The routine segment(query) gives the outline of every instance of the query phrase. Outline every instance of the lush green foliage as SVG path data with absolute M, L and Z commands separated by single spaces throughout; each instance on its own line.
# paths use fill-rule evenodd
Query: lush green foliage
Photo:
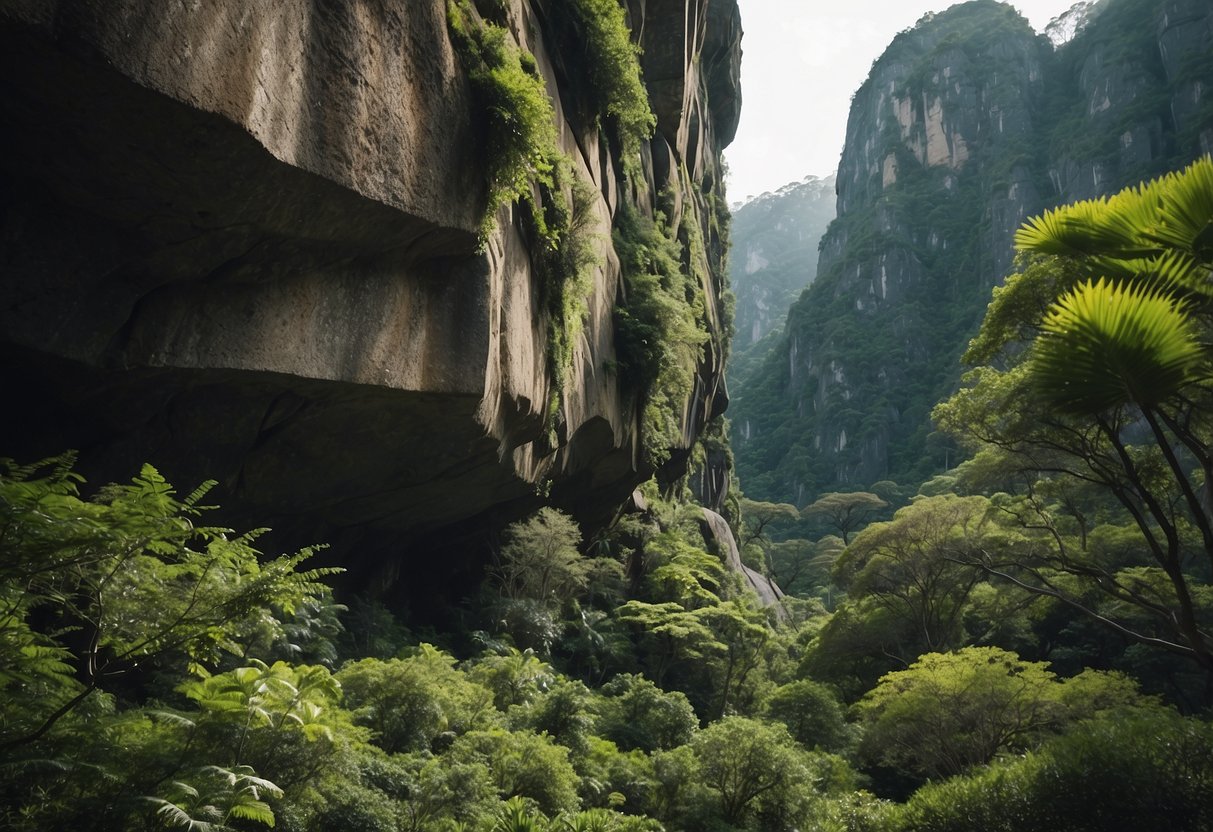
M 828 492 L 803 509 L 805 516 L 822 516 L 827 518 L 832 526 L 840 532 L 844 543 L 848 543 L 849 534 L 864 524 L 877 511 L 888 506 L 887 502 L 871 492 Z
M 775 689 L 766 701 L 766 715 L 785 724 L 794 739 L 807 748 L 816 748 L 831 752 L 841 752 L 849 749 L 855 734 L 846 723 L 844 710 L 838 696 L 824 684 L 806 678 L 790 682 Z
M 1106 774 L 1124 792 L 1121 769 L 1157 789 L 1178 829 L 1203 812 L 1208 763 L 1200 750 L 1208 726 L 1167 715 L 1122 675 L 1088 671 L 1065 679 L 1003 650 L 980 647 L 922 657 L 908 669 L 887 676 L 858 702 L 850 725 L 835 691 L 797 671 L 795 658 L 807 641 L 834 651 L 818 621 L 774 627 L 703 545 L 696 506 L 663 500 L 653 489 L 647 521 L 622 524 L 595 559 L 577 554 L 578 528 L 549 509 L 511 527 L 488 589 L 541 605 L 554 622 L 553 663 L 504 643 L 502 631 L 474 636 L 489 649 L 465 662 L 429 644 L 395 643 L 392 658 L 348 659 L 338 669 L 283 660 L 282 633 L 300 656 L 334 642 L 329 610 L 339 610 L 312 572 L 297 572 L 298 557 L 259 561 L 246 539 L 196 524 L 197 495 L 181 502 L 149 467 L 129 486 L 103 488 L 92 501 L 77 496 L 78 479 L 62 464 L 12 470 L 0 484 L 5 548 L 3 646 L 7 651 L 0 821 L 17 831 L 188 828 L 218 832 L 270 824 L 292 832 L 474 830 L 847 829 L 950 828 L 948 818 L 972 815 L 974 801 L 1014 807 L 1011 817 L 1068 817 L 1090 761 L 1122 767 Z M 848 572 L 885 557 L 885 525 L 903 524 L 909 540 L 919 513 L 947 516 L 937 546 L 990 537 L 981 498 L 926 498 L 858 534 L 835 569 Z M 623 671 L 594 689 L 560 671 L 562 633 L 589 612 L 604 615 L 594 626 L 623 637 L 614 662 L 651 669 L 657 682 Z M 898 806 L 858 793 L 854 764 L 867 766 L 879 787 L 964 770 L 964 778 L 925 788 Z M 585 578 L 599 562 L 619 566 L 612 551 L 622 551 L 638 578 L 630 601 L 617 592 L 589 591 Z M 180 629 L 174 639 L 147 638 L 137 666 L 120 657 L 137 630 L 165 633 L 163 613 Z M 1006 610 L 978 584 L 964 609 L 1000 619 Z M 351 613 L 344 620 L 382 634 L 406 632 Z M 1146 752 L 1128 763 L 1119 748 L 1129 731 Z M 999 762 L 1000 752 L 1035 749 L 1024 761 Z M 1161 750 L 1166 744 L 1189 750 L 1179 765 Z M 189 604 L 193 586 L 205 584 L 205 607 Z M 874 598 L 848 577 L 860 603 Z M 356 650 L 365 638 L 334 640 Z M 89 662 L 106 672 L 89 682 Z
M 695 375 L 708 335 L 704 292 L 695 270 L 685 264 L 692 258 L 660 213 L 651 221 L 626 205 L 618 212 L 613 240 L 622 266 L 626 289 L 625 302 L 615 310 L 616 349 L 620 380 L 626 389 L 646 392 L 642 430 L 646 452 L 654 462 L 662 462 L 681 439 L 683 408 L 694 390 Z
M 908 630 L 916 631 L 918 646 L 925 651 L 955 646 L 960 632 L 962 612 L 982 573 L 968 563 L 974 553 L 1008 543 L 989 519 L 990 507 L 986 498 L 943 495 L 922 498 L 899 510 L 891 521 L 873 524 L 864 529 L 834 564 L 835 580 L 855 597 L 862 597 L 887 610 L 890 616 L 904 621 Z
M 1104 411 L 1126 402 L 1154 406 L 1197 377 L 1205 356 L 1194 325 L 1179 305 L 1177 299 L 1162 290 L 1110 284 L 1101 278 L 1097 283 L 1085 282 L 1059 298 L 1042 322 L 1043 337 L 1038 340 L 1034 360 L 1040 392 L 1056 407 L 1082 414 Z
M 3 604 L 1 652 L 6 713 L 0 738 L 3 747 L 18 748 L 36 742 L 122 676 L 163 659 L 180 659 L 199 667 L 218 662 L 223 654 L 240 652 L 240 640 L 274 604 L 289 615 L 299 603 L 322 592 L 321 571 L 296 571 L 311 550 L 261 563 L 253 544 L 259 532 L 233 536 L 227 529 L 195 525 L 209 482 L 181 501 L 155 469 L 146 465 L 130 485 L 105 487 L 93 501 L 79 498 L 80 477 L 70 472 L 71 456 L 23 468 L 5 462 L 0 481 L 0 542 L 6 555 L 0 569 Z
M 907 669 L 886 675 L 857 705 L 866 728 L 861 751 L 877 762 L 929 778 L 949 777 L 993 760 L 998 753 L 1020 751 L 1038 744 L 1044 736 L 1062 729 L 1065 725 L 1110 709 L 1145 703 L 1136 692 L 1133 683 L 1123 677 L 1091 671 L 1061 682 L 1040 662 L 1024 662 L 1012 653 L 992 647 L 969 647 L 950 654 L 930 653 L 922 656 Z
M 556 8 L 570 19 L 572 33 L 570 39 L 584 50 L 584 70 L 589 82 L 587 86 L 598 116 L 603 121 L 614 125 L 621 147 L 621 157 L 625 171 L 634 171 L 638 168 L 640 144 L 652 135 L 656 120 L 649 106 L 647 91 L 642 80 L 638 47 L 632 43 L 624 8 L 617 0 L 570 0 Z
M 1053 253 L 1054 261 L 1037 260 L 1000 294 L 990 328 L 975 343 L 970 355 L 1005 366 L 980 367 L 969 376 L 970 385 L 935 410 L 940 423 L 982 451 L 970 467 L 973 477 L 1022 483 L 1027 495 L 1003 501 L 1022 527 L 1045 533 L 1031 553 L 997 553 L 974 561 L 1031 591 L 1060 599 L 1125 636 L 1212 667 L 1208 587 L 1213 558 L 1213 518 L 1199 492 L 1212 469 L 1206 336 L 1210 322 L 1207 286 L 1213 255 L 1206 242 L 1213 227 L 1213 162 L 1205 159 L 1186 170 L 1104 200 L 1063 207 L 1029 224 L 1019 235 L 1020 245 L 1031 252 Z M 1112 559 L 1091 546 L 1091 531 L 1101 523 L 1136 537 L 1138 547 Z M 1012 338 L 1036 339 L 1032 350 L 1022 350 Z
M 450 0 L 447 5 L 448 25 L 466 69 L 486 124 L 489 194 L 482 234 L 486 235 L 496 225 L 498 209 L 514 201 L 526 201 L 537 215 L 541 213 L 533 202 L 535 184 L 554 188 L 554 173 L 560 164 L 554 111 L 543 80 L 538 73 L 532 56 L 513 45 L 506 28 L 480 20 L 468 0 Z
M 974 774 L 923 787 L 903 807 L 858 799 L 833 804 L 827 829 L 863 832 L 967 832 L 978 829 L 994 832 L 1034 832 L 1045 829 L 1097 832 L 1159 828 L 1197 832 L 1213 824 L 1211 729 L 1207 723 L 1180 719 L 1164 711 L 1081 724 L 1067 734 L 1020 758 L 1001 762 Z
M 661 749 L 671 749 L 689 742 L 698 726 L 698 719 L 686 695 L 679 691 L 665 691 L 640 675 L 620 674 L 602 687 L 601 692 L 606 698 L 601 702 L 597 726 L 599 733 L 625 750 L 636 749 L 651 752 Z
M 548 324 L 548 363 L 555 385 L 560 388 L 571 365 L 574 346 L 581 330 L 594 267 L 600 262 L 593 243 L 595 238 L 594 190 L 575 175 L 570 159 L 559 150 L 555 110 L 532 56 L 512 43 L 507 27 L 480 20 L 468 0 L 450 0 L 447 5 L 449 28 L 472 85 L 484 124 L 489 189 L 481 233 L 482 244 L 496 225 L 501 208 L 513 202 L 525 207 L 522 215 L 534 241 L 533 258 L 542 289 Z
M 347 663 L 336 677 L 342 687 L 345 707 L 353 713 L 354 722 L 371 729 L 371 742 L 389 753 L 428 750 L 446 734 L 455 734 L 492 724 L 493 694 L 488 687 L 468 679 L 467 675 L 455 669 L 455 659 L 423 643 L 408 658 L 387 660 L 369 659 Z
M 326 668 L 257 663 L 211 677 L 206 670 L 245 652 L 245 639 L 259 634 L 273 606 L 286 618 L 307 600 L 323 595 L 322 571 L 297 571 L 309 551 L 261 562 L 252 544 L 257 536 L 196 524 L 208 483 L 181 501 L 155 469 L 146 465 L 131 484 L 107 486 L 91 500 L 81 499 L 70 456 L 21 469 L 6 462 L 0 480 L 0 546 L 5 554 L 0 570 L 0 660 L 3 691 L 0 746 L 6 772 L 5 821 L 13 828 L 113 828 L 158 820 L 171 827 L 206 822 L 219 829 L 231 819 L 274 823 L 266 797 L 282 796 L 280 787 L 256 774 L 291 742 L 326 743 L 327 707 L 336 689 Z M 183 683 L 178 690 L 195 705 L 179 711 L 119 707 L 119 696 L 158 670 L 174 664 L 204 678 Z M 66 788 L 74 797 L 68 802 L 53 796 Z M 123 783 L 115 800 L 113 782 Z

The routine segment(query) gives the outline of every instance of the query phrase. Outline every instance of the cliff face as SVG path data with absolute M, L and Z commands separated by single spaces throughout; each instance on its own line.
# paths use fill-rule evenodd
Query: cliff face
M 631 4 L 632 31 L 644 33 L 644 69 L 659 127 L 629 188 L 607 135 L 576 113 L 561 51 L 578 47 L 550 38 L 546 0 L 513 0 L 503 19 L 518 44 L 533 53 L 557 113 L 560 149 L 572 157 L 575 175 L 591 185 L 597 256 L 584 326 L 562 387 L 546 362 L 547 324 L 531 245 L 517 211 L 507 205 L 481 251 L 476 237 L 487 194 L 473 91 L 449 38 L 444 0 L 172 4 L 143 0 L 31 2 L 2 0 L 0 42 L 6 88 L 0 114 L 10 149 L 4 156 L 0 344 L 7 398 L 4 454 L 26 460 L 74 446 L 91 481 L 125 477 L 149 460 L 183 488 L 212 477 L 232 521 L 274 525 L 286 541 L 329 541 L 336 561 L 386 570 L 430 556 L 436 542 L 460 538 L 472 569 L 476 541 L 537 505 L 540 491 L 593 527 L 652 472 L 640 450 L 637 396 L 624 394 L 614 374 L 613 310 L 624 292 L 609 229 L 624 200 L 651 216 L 660 192 L 672 193 L 672 228 L 688 213 L 705 241 L 708 263 L 701 279 L 710 337 L 685 406 L 675 463 L 723 403 L 722 247 L 709 202 L 719 195 L 719 152 L 737 127 L 740 23 L 732 0 L 665 0 Z M 456 571 L 458 559 L 434 569 Z
M 788 309 L 796 298 L 813 280 L 816 274 L 818 245 L 826 228 L 835 215 L 835 179 L 832 175 L 823 179 L 811 176 L 749 201 L 734 211 L 731 233 L 732 247 L 729 262 L 730 281 L 736 300 L 735 327 L 729 372 L 730 386 L 741 382 L 751 365 L 750 350 L 783 325 Z
M 927 17 L 895 39 L 854 97 L 838 177 L 838 217 L 823 239 L 816 281 L 790 311 L 785 341 L 749 384 L 734 388 L 734 445 L 745 490 L 758 498 L 800 501 L 844 484 L 869 484 L 887 477 L 910 485 L 944 468 L 952 449 L 934 444 L 928 414 L 933 404 L 953 389 L 960 372 L 958 357 L 979 323 L 991 290 L 1011 269 L 1013 233 L 1024 219 L 1053 204 L 1091 196 L 1172 168 L 1209 149 L 1213 112 L 1206 92 L 1213 78 L 1207 47 L 1212 12 L 1206 2 L 1109 0 L 1083 15 L 1083 27 L 1057 50 L 1006 5 L 978 0 Z

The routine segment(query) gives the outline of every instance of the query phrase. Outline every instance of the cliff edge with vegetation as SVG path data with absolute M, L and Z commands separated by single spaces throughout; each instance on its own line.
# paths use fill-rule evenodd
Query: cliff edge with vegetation
M 593 528 L 655 471 L 679 474 L 697 435 L 723 407 L 725 210 L 719 154 L 735 130 L 739 112 L 740 22 L 735 2 L 679 0 L 618 5 L 591 2 L 387 0 L 365 4 L 85 2 L 0 2 L 0 52 L 9 86 L 0 112 L 9 140 L 3 163 L 3 384 L 18 408 L 6 408 L 4 454 L 27 459 L 75 447 L 90 482 L 122 477 L 149 460 L 180 484 L 214 477 L 234 523 L 253 517 L 302 541 L 329 541 L 335 561 L 383 565 L 455 537 L 478 540 L 537 507 L 545 494 Z M 664 314 L 683 322 L 671 342 L 648 344 Z M 532 129 L 523 147 L 510 146 L 511 131 Z M 636 54 L 652 107 L 636 82 Z

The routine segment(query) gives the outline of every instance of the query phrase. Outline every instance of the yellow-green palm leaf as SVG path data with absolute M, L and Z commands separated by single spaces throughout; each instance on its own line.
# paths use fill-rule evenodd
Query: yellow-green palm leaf
M 1015 243 L 1018 250 L 1075 257 L 1110 256 L 1125 259 L 1153 257 L 1161 252 L 1160 244 L 1145 237 L 1142 230 L 1154 221 L 1156 210 L 1150 200 L 1131 190 L 1112 197 L 1081 201 L 1060 207 L 1028 220 L 1016 233 Z
M 1083 258 L 1097 257 L 1128 261 L 1157 258 L 1171 252 L 1184 252 L 1205 265 L 1213 263 L 1213 160 L 1206 156 L 1181 171 L 1125 189 L 1110 197 L 1081 201 L 1052 210 L 1028 220 L 1014 238 L 1019 250 Z
M 1147 287 L 1160 287 L 1171 293 L 1198 303 L 1213 296 L 1213 283 L 1210 279 L 1210 267 L 1199 262 L 1192 253 L 1182 250 L 1169 250 L 1155 257 L 1127 259 L 1093 256 L 1088 259 L 1089 270 L 1115 283 L 1135 283 Z
M 1206 156 L 1179 173 L 1170 174 L 1162 180 L 1158 223 L 1148 232 L 1151 238 L 1167 246 L 1191 252 L 1204 264 L 1213 263 L 1213 160 Z
M 1055 407 L 1071 413 L 1097 413 L 1129 402 L 1147 406 L 1163 401 L 1196 376 L 1205 352 L 1197 337 L 1196 328 L 1180 301 L 1162 289 L 1133 284 L 1114 284 L 1102 278 L 1097 282 L 1083 282 L 1056 302 L 1042 321 L 1043 334 L 1037 341 L 1033 357 L 1033 371 L 1042 395 Z

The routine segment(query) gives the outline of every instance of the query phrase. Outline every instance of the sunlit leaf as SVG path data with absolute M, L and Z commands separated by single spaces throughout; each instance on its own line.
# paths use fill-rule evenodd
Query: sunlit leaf
M 1103 279 L 1093 283 L 1088 281 L 1059 299 L 1042 322 L 1044 333 L 1036 343 L 1032 365 L 1040 392 L 1052 405 L 1071 413 L 1097 413 L 1128 402 L 1149 406 L 1168 398 L 1195 376 L 1204 354 L 1193 323 L 1179 302 L 1165 291 L 1126 284 L 1117 286 Z

